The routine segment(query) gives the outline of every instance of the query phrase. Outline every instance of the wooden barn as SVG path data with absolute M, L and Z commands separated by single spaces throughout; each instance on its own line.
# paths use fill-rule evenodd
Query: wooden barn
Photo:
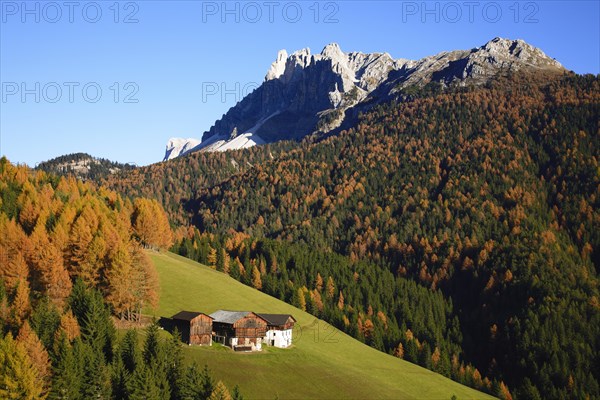
M 213 320 L 214 340 L 225 345 L 230 347 L 236 351 L 260 351 L 262 347 L 262 342 L 266 334 L 267 326 L 268 322 L 253 312 L 243 311 L 235 311 L 219 310 L 209 315 Z
M 177 327 L 181 334 L 182 341 L 191 345 L 212 345 L 213 318 L 210 316 L 200 312 L 182 311 L 171 317 L 171 319 L 174 327 Z
M 282 348 L 289 347 L 292 343 L 292 331 L 296 320 L 291 314 L 267 314 L 259 313 L 257 315 L 267 321 L 267 329 L 264 341 L 267 345 Z

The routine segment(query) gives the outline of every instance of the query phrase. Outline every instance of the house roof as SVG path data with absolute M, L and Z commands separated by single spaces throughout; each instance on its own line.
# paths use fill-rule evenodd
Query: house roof
M 209 315 L 214 319 L 214 322 L 233 324 L 239 320 L 252 313 L 248 311 L 236 311 L 222 310 L 218 310 Z
M 190 321 L 200 315 L 207 315 L 205 314 L 200 312 L 186 311 L 182 311 L 172 316 L 171 319 L 175 320 L 179 320 Z M 209 317 L 213 318 L 210 316 L 209 316 Z
M 292 315 L 288 314 L 264 314 L 260 313 L 259 315 L 257 312 L 257 315 L 267 321 L 268 325 L 284 325 L 286 324 L 288 319 L 290 318 L 295 322 L 297 321 L 296 320 Z

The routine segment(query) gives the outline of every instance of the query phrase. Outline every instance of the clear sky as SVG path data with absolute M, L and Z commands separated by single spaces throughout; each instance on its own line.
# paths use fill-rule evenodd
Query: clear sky
M 167 140 L 171 137 L 201 137 L 205 131 L 246 93 L 260 84 L 280 48 L 292 52 L 307 46 L 316 54 L 328 43 L 337 42 L 344 51 L 388 52 L 395 58 L 416 59 L 442 51 L 478 47 L 496 36 L 527 41 L 575 72 L 598 74 L 600 69 L 600 10 L 599 1 L 305 1 L 90 1 L 0 1 L 0 153 L 13 161 L 31 165 L 63 154 L 82 152 L 117 161 L 145 165 L 162 160 Z

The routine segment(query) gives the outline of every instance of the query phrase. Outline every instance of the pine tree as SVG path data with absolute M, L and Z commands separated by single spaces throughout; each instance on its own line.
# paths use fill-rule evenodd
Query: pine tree
M 31 326 L 46 349 L 53 349 L 55 340 L 56 332 L 59 328 L 61 317 L 56 308 L 47 297 L 41 299 L 36 306 L 31 316 Z
M 236 385 L 233 389 L 231 395 L 232 399 L 235 400 L 243 400 L 243 397 L 241 393 L 238 385 Z
M 73 346 L 75 355 L 81 365 L 82 377 L 82 384 L 81 391 L 84 399 L 109 399 L 111 391 L 110 371 L 104 361 L 104 356 L 102 352 L 96 352 L 92 346 L 77 339 Z
M 129 382 L 128 390 L 129 396 L 129 400 L 162 400 L 159 387 L 156 384 L 151 369 L 142 364 L 135 370 Z
M 181 340 L 180 333 L 176 327 L 173 332 L 170 340 L 166 343 L 165 347 L 166 363 L 167 377 L 171 391 L 171 399 L 176 400 L 181 398 L 181 388 L 183 384 L 184 376 L 185 372 L 184 367 L 183 352 L 181 346 Z
M 215 388 L 215 384 L 214 380 L 211 375 L 208 365 L 205 364 L 203 369 L 200 374 L 200 381 L 202 390 L 201 394 L 206 398 L 210 396 Z
M 143 357 L 145 365 L 151 365 L 156 362 L 159 358 L 161 351 L 161 347 L 159 341 L 159 337 L 158 335 L 159 329 L 158 325 L 155 320 L 153 323 L 149 325 L 146 329 L 146 338 L 144 344 Z
M 59 337 L 55 343 L 55 348 L 53 354 L 53 376 L 51 390 L 49 397 L 51 399 L 83 399 L 81 396 L 82 381 L 81 374 L 81 367 L 77 361 L 72 348 L 64 334 Z
M 206 365 L 201 372 L 195 362 L 187 367 L 181 389 L 181 395 L 183 399 L 204 400 L 209 398 L 213 391 L 214 387 L 214 382 Z
M 84 312 L 83 316 L 78 321 L 80 325 L 81 336 L 84 342 L 90 345 L 95 352 L 104 355 L 103 362 L 109 363 L 112 362 L 116 332 L 110 316 L 110 312 L 106 306 L 100 293 L 95 289 L 86 289 L 84 296 L 85 297 L 77 307 L 79 313 Z
M 127 400 L 129 397 L 128 387 L 131 374 L 126 370 L 121 357 L 116 357 L 111 366 L 111 398 L 118 400 Z

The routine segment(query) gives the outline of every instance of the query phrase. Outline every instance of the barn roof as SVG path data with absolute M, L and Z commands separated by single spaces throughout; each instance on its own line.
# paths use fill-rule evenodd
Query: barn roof
M 256 314 L 265 320 L 266 320 L 269 325 L 284 325 L 286 324 L 288 319 L 291 318 L 295 322 L 297 321 L 296 320 L 292 315 L 288 314 L 268 314 L 258 313 Z
M 182 311 L 172 316 L 171 319 L 175 320 L 179 320 L 190 321 L 200 315 L 207 315 L 205 314 L 200 312 L 186 311 Z M 210 316 L 209 316 L 209 317 L 213 318 Z
M 236 311 L 222 310 L 218 310 L 209 315 L 214 319 L 214 322 L 233 324 L 239 320 L 252 313 L 248 311 Z

